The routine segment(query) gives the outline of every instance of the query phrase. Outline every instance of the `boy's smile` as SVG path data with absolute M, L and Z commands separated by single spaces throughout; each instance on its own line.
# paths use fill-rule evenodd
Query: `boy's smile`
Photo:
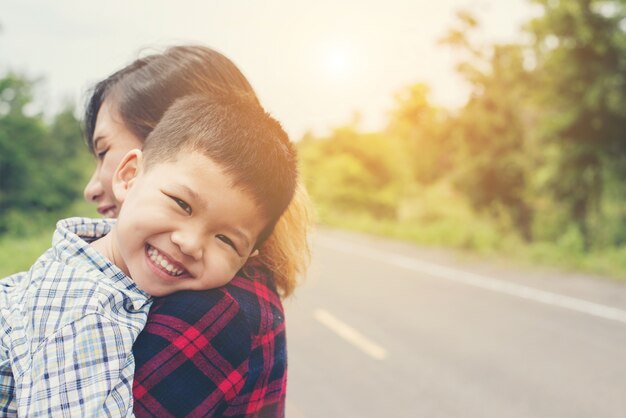
M 108 257 L 143 290 L 153 296 L 162 296 L 183 290 L 202 290 L 218 287 L 227 283 L 243 265 L 252 252 L 254 244 L 267 222 L 250 195 L 232 184 L 231 178 L 212 160 L 198 153 L 180 151 L 174 161 L 154 162 L 146 168 L 141 151 L 133 150 L 124 157 L 113 179 L 113 190 L 118 200 L 123 202 L 117 224 L 110 233 L 93 244 Z
M 168 277 L 171 276 L 177 278 L 181 278 L 190 273 L 179 263 L 172 259 L 164 253 L 149 244 L 146 244 L 146 254 L 151 263 L 149 263 L 153 268 L 157 274 L 164 274 Z

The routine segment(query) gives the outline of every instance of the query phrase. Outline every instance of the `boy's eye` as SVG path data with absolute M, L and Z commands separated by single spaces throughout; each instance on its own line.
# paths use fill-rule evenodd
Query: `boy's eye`
M 189 205 L 184 201 L 175 197 L 172 197 L 172 198 L 180 208 L 181 208 L 186 212 L 189 214 L 191 214 L 192 213 L 192 209 L 190 205 Z
M 239 251 L 238 251 L 236 246 L 233 241 L 226 236 L 221 234 L 216 237 L 228 245 L 239 254 Z

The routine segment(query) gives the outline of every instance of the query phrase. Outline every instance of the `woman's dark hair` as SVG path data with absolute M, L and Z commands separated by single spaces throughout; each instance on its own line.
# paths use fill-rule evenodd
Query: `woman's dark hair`
M 111 98 L 114 107 L 126 126 L 137 138 L 144 140 L 160 120 L 164 113 L 177 99 L 191 94 L 226 95 L 233 93 L 249 96 L 250 100 L 258 101 L 253 89 L 247 80 L 231 60 L 213 49 L 203 46 L 171 46 L 163 52 L 142 57 L 98 83 L 94 87 L 86 106 L 84 119 L 86 139 L 89 148 L 93 152 L 93 138 L 97 116 L 101 106 L 107 98 Z
M 95 127 L 98 113 L 105 99 L 108 95 L 110 91 L 121 79 L 146 65 L 155 58 L 157 58 L 157 55 L 151 55 L 137 60 L 112 74 L 105 79 L 97 83 L 92 89 L 86 105 L 84 117 L 85 135 L 87 144 L 92 152 L 94 152 L 93 145 Z

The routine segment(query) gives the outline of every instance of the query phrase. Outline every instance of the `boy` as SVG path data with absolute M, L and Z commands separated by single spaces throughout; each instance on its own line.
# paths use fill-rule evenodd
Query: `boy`
M 296 182 L 296 160 L 294 148 L 277 122 L 263 112 L 259 105 L 241 98 L 208 99 L 198 95 L 176 101 L 146 141 L 143 151 L 132 150 L 123 159 L 113 177 L 113 192 L 122 205 L 117 222 L 76 218 L 59 221 L 52 246 L 27 273 L 0 280 L 0 415 L 39 416 L 131 416 L 134 363 L 131 347 L 145 323 L 152 296 L 162 296 L 183 290 L 201 290 L 225 285 L 270 234 L 276 222 L 291 200 Z

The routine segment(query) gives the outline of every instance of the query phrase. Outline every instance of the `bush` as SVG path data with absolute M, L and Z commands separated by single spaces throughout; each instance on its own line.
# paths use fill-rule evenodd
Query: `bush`
M 402 161 L 401 153 L 394 143 L 381 135 L 362 135 L 345 128 L 336 132 L 332 138 L 302 141 L 299 145 L 302 175 L 310 193 L 319 206 L 331 208 L 335 211 L 347 213 L 368 213 L 376 218 L 389 219 L 396 219 L 408 175 L 408 171 Z

